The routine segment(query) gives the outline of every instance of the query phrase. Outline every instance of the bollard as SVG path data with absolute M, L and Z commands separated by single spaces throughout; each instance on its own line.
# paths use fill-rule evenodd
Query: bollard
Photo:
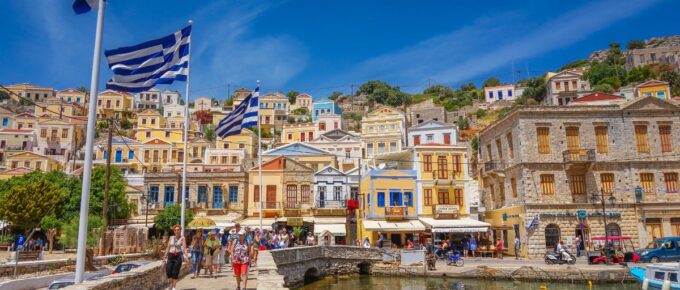
M 547 286 L 543 285 L 542 285 L 538 288 L 541 290 L 547 290 Z
M 644 278 L 641 289 L 644 290 L 648 290 L 649 280 L 648 278 Z
M 592 288 L 593 284 L 591 280 L 588 281 L 588 286 L 590 287 L 587 287 L 591 290 L 592 290 Z
M 670 290 L 671 288 L 671 284 L 670 280 L 664 280 L 662 287 L 662 290 Z

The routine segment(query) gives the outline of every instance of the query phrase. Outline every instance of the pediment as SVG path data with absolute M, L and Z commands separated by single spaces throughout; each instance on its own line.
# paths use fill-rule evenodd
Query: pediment
M 623 105 L 622 109 L 626 111 L 676 111 L 680 109 L 680 107 L 674 104 L 664 100 L 658 98 L 653 96 L 649 96 L 647 97 L 643 97 L 637 98 Z
M 290 156 L 313 155 L 328 155 L 332 153 L 314 147 L 303 143 L 295 142 L 297 143 L 292 143 L 276 148 L 263 152 L 263 156 L 274 156 L 278 155 L 285 156 Z
M 345 173 L 331 166 L 327 166 L 322 169 L 316 172 L 315 175 L 345 175 Z

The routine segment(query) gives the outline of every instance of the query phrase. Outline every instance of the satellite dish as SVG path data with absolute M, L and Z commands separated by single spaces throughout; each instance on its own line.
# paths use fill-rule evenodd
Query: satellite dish
M 382 170 L 383 169 L 387 166 L 386 165 L 385 163 L 380 163 L 378 166 L 378 168 Z

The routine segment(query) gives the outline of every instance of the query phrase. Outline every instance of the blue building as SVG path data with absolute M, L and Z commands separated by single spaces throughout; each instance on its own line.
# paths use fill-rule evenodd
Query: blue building
M 312 122 L 317 122 L 319 114 L 325 114 L 329 113 L 338 115 L 342 115 L 342 111 L 340 107 L 331 100 L 324 100 L 320 101 L 312 103 Z

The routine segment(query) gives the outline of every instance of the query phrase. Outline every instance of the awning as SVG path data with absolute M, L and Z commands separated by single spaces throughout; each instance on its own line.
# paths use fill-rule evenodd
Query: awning
M 479 221 L 467 218 L 457 219 L 437 219 L 426 217 L 421 217 L 420 220 L 424 223 L 430 228 L 432 232 L 455 233 L 487 232 L 490 225 L 489 223 Z
M 314 235 L 319 235 L 327 231 L 334 235 L 335 236 L 346 236 L 346 224 L 315 224 L 314 227 Z
M 346 217 L 314 217 L 313 220 L 314 224 L 346 224 L 347 220 L 346 221 Z
M 398 232 L 408 232 L 425 231 L 425 227 L 419 220 L 399 221 L 391 222 L 387 221 L 369 220 L 364 220 L 363 223 L 365 230 L 372 231 Z
M 251 228 L 256 227 L 260 228 L 260 222 L 259 218 L 249 218 L 239 221 L 235 221 L 239 223 L 240 223 L 241 226 L 250 226 Z M 284 218 L 273 219 L 269 218 L 264 218 L 263 217 L 262 222 L 263 229 L 270 230 L 272 230 L 272 225 L 276 222 L 286 221 L 288 219 Z

